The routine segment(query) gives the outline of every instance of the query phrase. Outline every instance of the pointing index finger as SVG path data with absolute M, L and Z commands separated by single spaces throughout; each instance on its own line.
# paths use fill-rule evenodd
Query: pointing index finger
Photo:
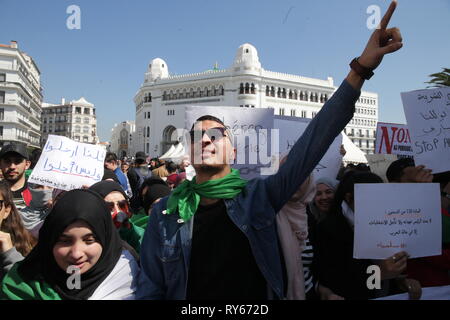
M 397 4 L 397 0 L 393 0 L 390 5 L 387 11 L 383 17 L 380 23 L 380 29 L 385 30 L 396 8 Z

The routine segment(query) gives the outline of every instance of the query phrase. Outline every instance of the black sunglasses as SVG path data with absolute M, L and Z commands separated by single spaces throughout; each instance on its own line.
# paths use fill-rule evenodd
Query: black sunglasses
M 205 132 L 213 143 L 215 140 L 219 140 L 222 138 L 226 136 L 226 128 L 222 127 L 215 127 L 205 130 L 192 130 L 188 133 L 190 133 L 191 142 L 198 142 L 202 139 Z
M 105 201 L 105 202 L 110 211 L 113 211 L 116 203 L 117 203 L 118 207 L 123 211 L 127 211 L 128 209 L 128 204 L 127 200 L 122 200 L 120 201 L 115 202 L 111 202 Z

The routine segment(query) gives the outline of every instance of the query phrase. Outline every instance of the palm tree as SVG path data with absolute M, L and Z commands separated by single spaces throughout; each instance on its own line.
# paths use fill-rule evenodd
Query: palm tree
M 443 72 L 435 73 L 428 76 L 432 77 L 431 81 L 425 82 L 426 83 L 432 84 L 433 85 L 428 87 L 442 87 L 446 86 L 450 87 L 450 69 L 448 68 L 443 68 Z

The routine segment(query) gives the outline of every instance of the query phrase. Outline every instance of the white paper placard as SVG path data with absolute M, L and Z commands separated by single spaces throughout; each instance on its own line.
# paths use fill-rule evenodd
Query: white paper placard
M 39 160 L 32 172 L 29 178 L 29 182 L 65 190 L 70 190 L 80 188 L 84 185 L 90 186 L 102 179 L 104 172 L 104 161 L 106 153 L 105 148 L 95 145 L 77 142 L 66 137 L 61 136 L 49 135 Z
M 450 170 L 450 88 L 437 88 L 439 89 L 419 90 L 401 94 L 406 120 L 411 136 L 413 146 L 415 165 L 424 165 L 435 173 L 445 172 Z
M 440 193 L 439 184 L 435 183 L 374 183 L 370 184 L 355 184 L 355 221 L 354 244 L 354 259 L 385 259 L 400 251 L 406 251 L 411 258 L 440 255 L 442 248 L 442 223 L 440 203 Z
M 422 288 L 422 294 L 420 300 L 450 300 L 450 286 L 438 286 L 436 287 L 428 287 Z M 407 293 L 401 293 L 403 294 L 392 295 L 375 299 L 376 300 L 409 300 L 409 294 Z
M 274 128 L 279 129 L 279 134 L 280 148 L 279 146 L 280 155 L 283 156 L 287 154 L 306 129 L 311 119 L 275 116 L 274 119 Z M 340 168 L 342 160 L 342 156 L 340 153 L 340 149 L 343 139 L 341 134 L 339 134 L 332 143 L 327 151 L 313 171 L 314 180 L 324 177 L 335 179 Z

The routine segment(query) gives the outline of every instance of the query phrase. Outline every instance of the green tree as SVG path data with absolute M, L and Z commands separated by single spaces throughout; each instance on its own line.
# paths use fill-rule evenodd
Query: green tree
M 442 87 L 446 86 L 450 87 L 450 69 L 448 68 L 443 68 L 443 72 L 435 73 L 428 76 L 432 78 L 429 82 L 424 82 L 432 85 L 428 87 Z

